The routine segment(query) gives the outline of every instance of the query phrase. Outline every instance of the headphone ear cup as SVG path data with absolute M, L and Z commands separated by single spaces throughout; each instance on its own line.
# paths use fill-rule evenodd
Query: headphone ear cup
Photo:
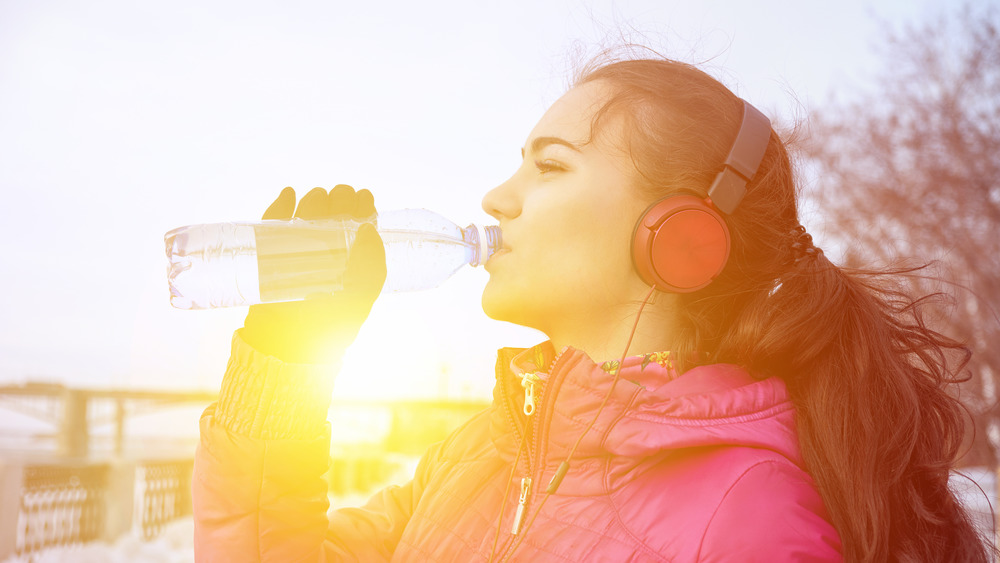
M 730 235 L 724 219 L 706 200 L 693 196 L 682 195 L 669 197 L 652 205 L 637 222 L 634 234 L 632 248 L 633 262 L 642 279 L 657 290 L 678 293 L 688 293 L 704 288 L 723 270 L 730 252 Z

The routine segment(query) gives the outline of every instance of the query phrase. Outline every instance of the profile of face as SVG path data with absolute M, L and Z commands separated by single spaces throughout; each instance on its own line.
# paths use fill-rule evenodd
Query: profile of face
M 602 121 L 602 126 L 591 139 L 591 121 L 609 94 L 609 86 L 597 80 L 574 87 L 552 105 L 530 133 L 524 145 L 522 164 L 507 181 L 485 194 L 483 209 L 500 221 L 505 249 L 494 255 L 485 266 L 490 275 L 482 300 L 484 311 L 492 318 L 535 328 L 552 337 L 554 333 L 565 334 L 619 317 L 627 308 L 630 312 L 648 291 L 631 264 L 630 247 L 635 222 L 650 202 L 641 199 L 634 186 L 635 168 L 628 154 L 622 150 L 620 121 L 615 118 Z

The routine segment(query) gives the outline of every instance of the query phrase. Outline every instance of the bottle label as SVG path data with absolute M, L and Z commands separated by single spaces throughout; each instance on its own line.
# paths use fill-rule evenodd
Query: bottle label
M 255 233 L 261 302 L 276 302 L 300 299 L 304 296 L 316 293 L 331 293 L 342 289 L 349 248 L 353 233 L 345 233 L 343 226 L 333 229 L 293 227 L 286 221 L 275 223 L 266 222 L 255 227 Z

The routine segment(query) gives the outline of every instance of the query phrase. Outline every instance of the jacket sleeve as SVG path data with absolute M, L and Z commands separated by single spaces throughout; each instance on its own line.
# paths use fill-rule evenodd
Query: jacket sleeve
M 732 485 L 717 508 L 703 536 L 697 560 L 704 562 L 832 562 L 842 562 L 840 537 L 827 518 L 823 503 L 810 477 L 800 469 L 788 463 L 765 461 L 752 466 Z
M 329 464 L 330 427 L 326 420 L 336 367 L 286 364 L 277 359 L 259 354 L 242 341 L 237 330 L 218 403 L 207 408 L 200 421 L 201 437 L 196 453 L 192 484 L 196 562 L 376 561 L 389 559 L 422 489 L 418 479 L 400 487 L 388 487 L 361 508 L 339 510 L 328 516 L 327 484 L 322 478 Z

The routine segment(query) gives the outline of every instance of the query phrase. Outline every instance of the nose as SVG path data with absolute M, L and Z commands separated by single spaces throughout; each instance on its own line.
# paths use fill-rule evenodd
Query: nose
M 482 202 L 482 208 L 487 213 L 498 220 L 517 218 L 521 211 L 521 202 L 515 184 L 516 174 L 503 183 L 487 192 L 484 196 Z

